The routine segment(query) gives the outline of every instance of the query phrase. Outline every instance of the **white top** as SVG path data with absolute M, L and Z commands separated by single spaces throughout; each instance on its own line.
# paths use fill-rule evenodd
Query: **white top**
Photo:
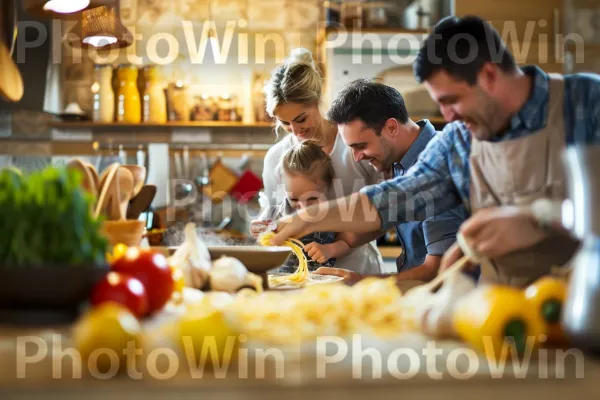
M 338 133 L 330 155 L 336 177 L 331 192 L 326 195 L 329 200 L 347 196 L 358 191 L 363 187 L 383 180 L 383 175 L 377 171 L 365 161 L 358 163 L 354 161 L 352 150 L 346 145 Z M 264 193 L 271 206 L 282 203 L 286 197 L 281 175 L 277 169 L 281 159 L 286 150 L 287 150 L 299 142 L 294 135 L 289 134 L 269 149 L 264 160 L 263 173 Z M 335 267 L 346 269 L 363 274 L 379 274 L 383 272 L 383 259 L 374 241 L 353 250 L 345 256 L 337 259 Z

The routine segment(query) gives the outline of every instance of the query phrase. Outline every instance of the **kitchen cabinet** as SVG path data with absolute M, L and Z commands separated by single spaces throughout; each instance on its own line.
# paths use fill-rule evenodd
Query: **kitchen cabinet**
M 563 0 L 455 0 L 455 16 L 476 15 L 487 20 L 498 30 L 512 52 L 520 53 L 517 59 L 518 65 L 531 64 L 537 64 L 547 72 L 557 72 L 561 73 L 565 71 L 564 55 L 561 37 L 565 34 L 564 29 L 564 13 Z M 529 45 L 529 50 L 525 52 L 521 51 L 524 45 Z
M 390 70 L 402 70 L 409 81 L 409 85 L 419 86 L 412 75 L 412 65 L 427 34 L 420 31 L 385 30 L 379 31 L 341 32 L 342 33 L 324 32 L 321 43 L 321 61 L 325 78 L 324 85 L 324 102 L 326 109 L 345 85 L 358 78 L 373 78 L 379 76 Z

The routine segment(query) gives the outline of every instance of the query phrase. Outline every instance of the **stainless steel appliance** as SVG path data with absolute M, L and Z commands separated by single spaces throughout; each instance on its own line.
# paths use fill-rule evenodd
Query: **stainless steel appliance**
M 595 352 L 600 353 L 600 146 L 579 146 L 570 148 L 564 152 L 564 162 L 568 185 L 568 199 L 564 203 L 562 219 L 563 225 L 582 241 L 582 245 L 572 261 L 571 265 L 573 269 L 568 292 L 568 298 L 565 304 L 562 320 L 563 326 L 573 346 Z

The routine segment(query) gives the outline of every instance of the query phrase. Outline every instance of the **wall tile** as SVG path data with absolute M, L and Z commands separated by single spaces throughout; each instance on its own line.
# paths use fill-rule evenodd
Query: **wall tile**
M 248 0 L 248 21 L 250 30 L 269 31 L 285 30 L 287 22 L 285 8 L 282 0 Z
M 285 3 L 286 28 L 290 30 L 315 30 L 320 17 L 319 4 L 319 0 L 286 0 Z

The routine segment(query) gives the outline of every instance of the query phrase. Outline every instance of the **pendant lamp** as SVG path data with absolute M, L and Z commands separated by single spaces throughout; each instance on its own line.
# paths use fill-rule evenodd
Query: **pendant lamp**
M 127 47 L 133 43 L 133 36 L 123 24 L 120 18 L 119 5 L 118 1 L 113 5 L 96 7 L 82 11 L 80 19 L 71 31 L 68 39 L 71 46 L 86 48 L 92 47 L 101 50 Z
M 82 11 L 93 8 L 106 5 L 113 5 L 116 0 L 21 0 L 23 3 L 23 9 L 30 15 L 34 17 L 47 18 L 70 19 L 77 18 Z

